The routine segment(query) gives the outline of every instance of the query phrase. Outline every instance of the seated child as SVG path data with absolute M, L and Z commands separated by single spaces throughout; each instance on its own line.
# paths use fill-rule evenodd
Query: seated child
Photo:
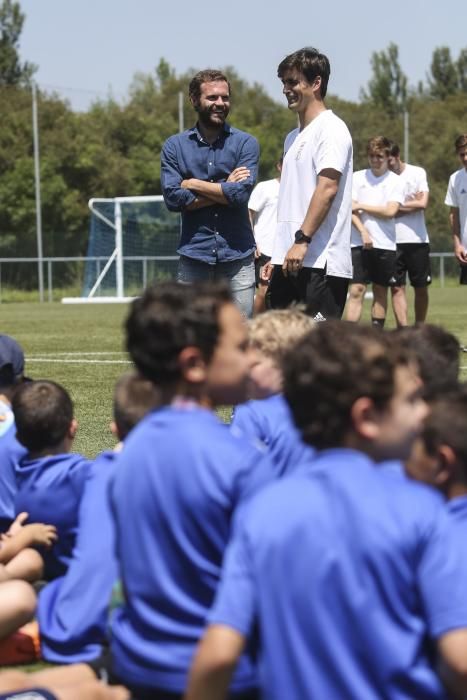
M 123 447 L 122 443 L 135 425 L 151 410 L 157 406 L 160 400 L 159 393 L 153 383 L 143 378 L 135 372 L 123 374 L 116 384 L 114 396 L 114 418 L 110 428 L 120 441 L 115 450 L 102 453 L 92 464 L 79 509 L 77 538 L 67 573 L 51 582 L 40 592 L 37 615 L 40 627 L 42 655 L 46 660 L 57 663 L 69 663 L 89 661 L 99 656 L 106 636 L 109 605 L 113 586 L 119 577 L 115 553 L 113 523 L 107 496 L 110 481 L 118 464 L 118 455 Z
M 69 453 L 77 430 L 77 422 L 73 415 L 73 406 L 70 396 L 63 387 L 53 381 L 34 381 L 23 384 L 15 393 L 12 403 L 19 442 L 25 446 L 28 452 L 16 465 L 16 473 L 18 489 L 15 500 L 16 513 L 27 512 L 31 523 L 48 522 L 56 527 L 58 539 L 50 550 L 43 552 L 44 564 L 44 577 L 49 580 L 64 574 L 68 568 L 76 538 L 79 506 L 90 465 L 90 461 L 79 455 Z
M 291 470 L 303 460 L 304 455 L 312 449 L 303 442 L 292 420 L 289 408 L 282 394 L 282 361 L 286 352 L 313 328 L 314 322 L 312 318 L 296 308 L 266 311 L 249 322 L 249 345 L 255 359 L 250 371 L 251 383 L 251 400 L 236 407 L 231 425 L 234 432 L 239 431 L 245 436 L 259 440 L 266 445 L 281 475 Z
M 12 337 L 5 335 L 0 335 L 0 475 L 0 532 L 6 532 L 13 522 L 15 516 L 14 501 L 16 490 L 15 462 L 26 454 L 26 449 L 17 441 L 14 420 L 14 416 L 11 406 L 12 397 L 16 389 L 23 381 L 27 381 L 24 376 L 24 354 L 22 348 Z
M 56 527 L 40 523 L 23 524 L 28 517 L 28 512 L 19 514 L 7 533 L 0 534 L 0 581 L 12 579 L 20 579 L 32 582 L 39 580 L 43 574 L 43 559 L 34 547 L 50 548 L 57 538 Z

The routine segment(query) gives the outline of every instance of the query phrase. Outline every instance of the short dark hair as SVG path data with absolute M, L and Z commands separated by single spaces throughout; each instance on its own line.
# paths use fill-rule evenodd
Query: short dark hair
M 17 439 L 31 452 L 38 452 L 48 448 L 54 448 L 60 444 L 66 436 L 70 427 L 73 417 L 73 403 L 70 396 L 64 387 L 53 381 L 40 380 L 27 382 L 19 386 L 12 399 L 12 407 L 15 419 Z
M 390 153 L 391 143 L 387 137 L 381 136 L 375 136 L 368 140 L 367 145 L 367 154 L 377 151 L 384 151 L 387 157 Z
M 393 333 L 399 338 L 399 342 L 407 349 L 415 355 L 419 366 L 419 371 L 423 384 L 422 394 L 425 400 L 430 401 L 448 391 L 456 389 L 458 383 L 460 364 L 460 343 L 454 335 L 440 326 L 424 323 L 418 324 L 397 329 Z
M 431 456 L 436 456 L 439 448 L 443 445 L 449 446 L 454 452 L 457 462 L 461 465 L 463 480 L 467 482 L 467 385 L 461 384 L 456 390 L 439 397 L 430 404 L 430 411 L 425 420 L 421 436 L 426 450 Z
M 457 136 L 455 140 L 455 148 L 456 152 L 467 146 L 467 134 L 464 133 Z
M 222 306 L 233 301 L 227 282 L 202 282 L 190 284 L 185 284 L 169 281 L 155 284 L 146 289 L 142 296 L 133 302 L 126 322 L 127 350 L 140 373 L 154 383 L 167 386 L 174 383 L 180 379 L 179 354 L 185 347 L 194 346 L 200 349 L 205 360 L 210 360 L 218 341 L 220 331 L 219 314 Z
M 390 147 L 389 148 L 389 155 L 392 156 L 396 157 L 400 157 L 400 148 L 398 144 L 396 142 L 389 140 Z
M 161 398 L 156 386 L 149 380 L 144 378 L 134 371 L 126 373 L 119 378 L 116 383 L 114 392 L 113 411 L 114 420 L 117 427 L 118 435 L 119 439 L 123 440 L 141 419 L 151 410 L 160 404 Z
M 230 94 L 231 88 L 230 83 L 226 76 L 219 70 L 213 69 L 205 69 L 195 74 L 189 84 L 189 97 L 194 100 L 198 100 L 201 94 L 201 85 L 204 83 L 223 81 L 227 83 Z
M 352 428 L 351 409 L 357 399 L 364 396 L 371 398 L 376 408 L 382 410 L 388 405 L 393 396 L 395 388 L 395 370 L 398 365 L 409 363 L 409 357 L 400 350 L 389 336 L 374 327 L 334 321 L 319 324 L 287 354 L 284 365 L 284 394 L 290 406 L 295 422 L 302 434 L 304 441 L 319 449 L 342 446 L 348 431 Z
M 286 56 L 280 63 L 277 70 L 278 77 L 282 78 L 285 72 L 291 70 L 297 70 L 304 75 L 308 83 L 312 84 L 317 77 L 321 77 L 320 95 L 323 99 L 326 96 L 328 83 L 331 71 L 329 59 L 315 48 L 311 47 L 305 47 Z

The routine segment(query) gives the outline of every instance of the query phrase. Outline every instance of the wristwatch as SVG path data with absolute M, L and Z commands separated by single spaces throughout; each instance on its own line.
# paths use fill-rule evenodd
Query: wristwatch
M 305 243 L 310 244 L 312 240 L 310 236 L 305 235 L 303 231 L 300 229 L 295 232 L 295 243 Z

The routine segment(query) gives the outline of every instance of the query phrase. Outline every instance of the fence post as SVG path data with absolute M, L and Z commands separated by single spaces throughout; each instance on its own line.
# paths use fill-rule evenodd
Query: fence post
M 143 261 L 143 290 L 146 288 L 147 284 L 147 259 L 148 258 L 144 257 L 142 263 Z
M 52 263 L 51 259 L 48 259 L 47 263 L 48 281 L 48 302 L 51 303 L 53 299 L 52 298 L 53 289 L 52 280 Z
M 440 287 L 444 289 L 445 283 L 445 260 L 444 255 L 440 254 Z

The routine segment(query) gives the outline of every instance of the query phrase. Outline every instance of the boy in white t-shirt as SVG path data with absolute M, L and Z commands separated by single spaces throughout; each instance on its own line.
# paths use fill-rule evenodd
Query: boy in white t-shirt
M 396 267 L 396 286 L 391 288 L 393 310 L 398 327 L 408 325 L 407 300 L 405 285 L 407 273 L 414 292 L 414 309 L 415 323 L 425 323 L 428 307 L 428 287 L 431 282 L 430 247 L 424 212 L 428 204 L 429 194 L 426 171 L 421 167 L 408 164 L 401 160 L 399 145 L 393 142 L 390 150 L 389 169 L 400 177 L 404 189 L 405 201 L 400 207 L 396 217 L 396 242 L 397 246 Z
M 260 182 L 255 187 L 248 202 L 249 216 L 256 243 L 255 260 L 255 274 L 256 288 L 254 304 L 254 315 L 266 310 L 265 298 L 268 286 L 268 281 L 261 278 L 261 272 L 264 265 L 271 260 L 275 231 L 277 223 L 277 207 L 283 158 L 282 156 L 276 164 L 278 175 L 272 179 Z
M 354 173 L 352 185 L 352 234 L 351 239 L 353 271 L 352 283 L 350 287 L 346 315 L 346 320 L 356 322 L 360 320 L 364 296 L 368 283 L 373 283 L 373 301 L 371 313 L 373 325 L 384 327 L 387 308 L 387 289 L 395 284 L 396 246 L 395 216 L 404 200 L 403 189 L 398 177 L 388 169 L 390 143 L 387 138 L 379 136 L 370 139 L 367 145 L 369 168 Z
M 455 141 L 455 149 L 462 165 L 461 169 L 455 172 L 450 177 L 445 202 L 450 208 L 450 215 L 449 215 L 451 230 L 453 235 L 454 251 L 456 257 L 460 265 L 460 284 L 467 284 L 467 133 L 458 136 Z

